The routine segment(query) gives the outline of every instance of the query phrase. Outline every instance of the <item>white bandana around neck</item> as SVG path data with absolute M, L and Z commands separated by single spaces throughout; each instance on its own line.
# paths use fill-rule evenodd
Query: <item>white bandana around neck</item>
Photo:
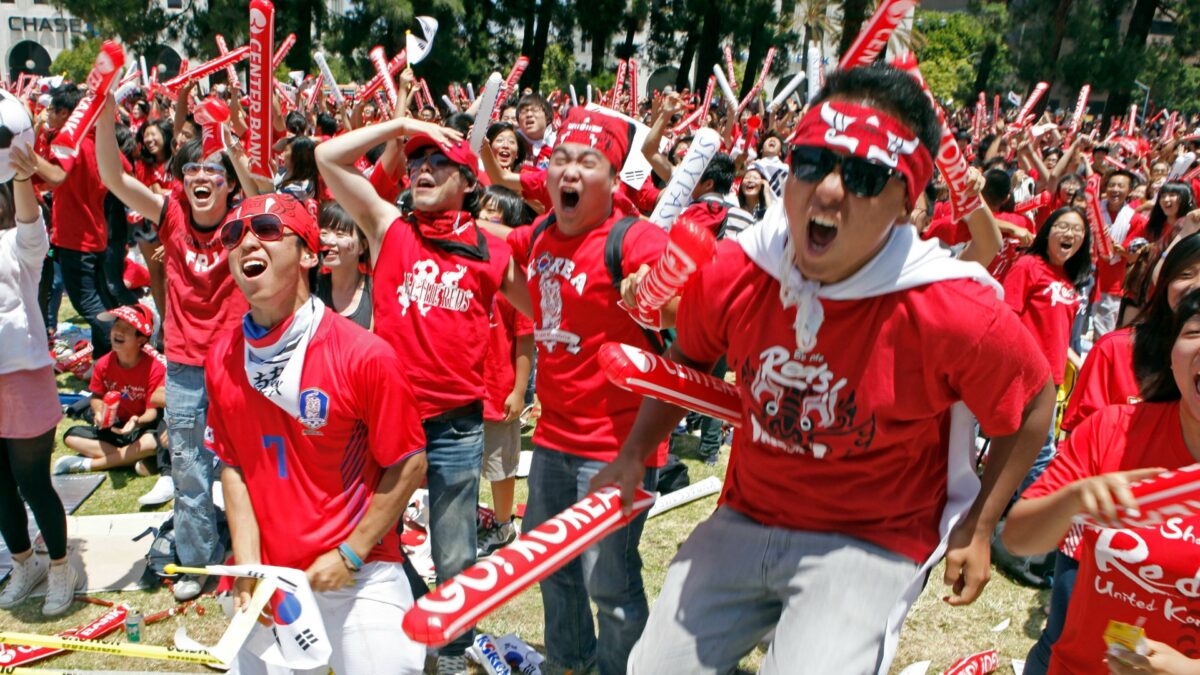
M 797 313 L 794 324 L 797 347 L 806 353 L 813 349 L 825 315 L 819 299 L 842 300 L 865 299 L 945 280 L 969 278 L 991 288 L 1003 299 L 1003 289 L 981 265 L 956 259 L 934 241 L 921 241 L 913 225 L 894 225 L 882 250 L 857 272 L 846 279 L 832 284 L 824 284 L 806 279 L 796 267 L 784 204 L 780 199 L 770 207 L 760 222 L 737 234 L 736 240 L 751 260 L 780 283 L 780 299 L 784 308 L 796 307 Z
M 753 262 L 780 283 L 780 298 L 783 308 L 796 307 L 797 315 L 794 324 L 797 346 L 806 353 L 812 350 L 824 318 L 820 299 L 841 300 L 865 299 L 945 280 L 969 278 L 993 289 L 998 299 L 1003 300 L 1003 288 L 978 263 L 959 261 L 934 241 L 921 241 L 913 225 L 895 225 L 883 249 L 860 270 L 841 282 L 825 284 L 805 279 L 796 267 L 783 202 L 779 199 L 767 212 L 762 220 L 738 234 L 735 239 Z M 946 503 L 939 518 L 939 544 L 919 568 L 902 596 L 892 607 L 888 617 L 880 672 L 886 672 L 897 650 L 900 632 L 907 613 L 922 591 L 927 574 L 946 552 L 950 533 L 977 498 L 980 485 L 975 469 L 974 427 L 976 418 L 962 401 L 951 406 L 950 428 L 947 444 Z
M 299 405 L 300 380 L 309 343 L 324 314 L 325 305 L 314 295 L 295 312 L 290 323 L 273 343 L 252 346 L 252 340 L 259 341 L 269 332 L 253 322 L 248 312 L 243 319 L 243 330 L 245 337 L 244 362 L 247 378 L 252 387 L 295 419 L 301 420 L 301 413 Z

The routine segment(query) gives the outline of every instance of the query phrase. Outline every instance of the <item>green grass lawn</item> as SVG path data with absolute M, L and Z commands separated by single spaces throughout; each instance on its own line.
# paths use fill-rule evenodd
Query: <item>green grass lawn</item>
M 908 617 L 892 672 L 897 672 L 915 661 L 931 660 L 930 673 L 939 672 L 957 658 L 994 647 L 1001 655 L 1001 672 L 1010 672 L 1009 659 L 1023 657 L 1041 631 L 1047 594 L 1017 585 L 997 572 L 981 598 L 968 608 L 951 608 L 942 601 L 941 567 L 933 571 L 927 588 Z M 709 497 L 671 511 L 648 522 L 641 543 L 646 589 L 652 600 L 658 595 L 670 560 L 691 530 L 715 508 L 716 497 Z M 485 619 L 479 628 L 495 635 L 513 632 L 543 653 L 543 617 L 540 594 L 532 587 Z M 115 470 L 76 514 L 91 515 L 148 511 L 135 500 L 153 486 L 154 478 L 137 477 L 131 470 Z M 51 620 L 40 615 L 40 601 L 28 601 L 12 612 L 0 611 L 0 630 L 49 634 L 88 622 L 104 613 L 104 608 L 78 601 L 67 616 Z M 143 643 L 170 646 L 177 626 L 185 625 L 190 636 L 209 644 L 217 642 L 226 622 L 214 599 L 203 599 L 204 617 L 191 612 L 144 628 Z M 198 666 L 83 653 L 57 655 L 46 665 L 58 668 L 197 672 Z M 99 594 L 102 599 L 130 604 L 148 614 L 176 605 L 166 588 L 142 592 Z M 679 451 L 694 483 L 712 474 L 723 478 L 728 457 L 725 451 L 718 466 L 706 466 L 695 452 L 696 439 L 686 436 Z M 77 390 L 87 386 L 67 374 L 59 378 L 62 390 Z M 758 650 L 743 660 L 742 668 L 753 673 L 763 656 Z M 527 494 L 525 481 L 518 481 L 517 502 L 524 503 Z M 480 501 L 490 502 L 490 492 L 485 480 Z M 991 629 L 1007 619 L 1010 625 L 997 633 Z M 67 453 L 59 440 L 54 459 Z M 59 429 L 60 433 L 76 422 L 64 420 Z M 125 640 L 120 631 L 107 639 Z M 170 510 L 170 504 L 155 510 Z

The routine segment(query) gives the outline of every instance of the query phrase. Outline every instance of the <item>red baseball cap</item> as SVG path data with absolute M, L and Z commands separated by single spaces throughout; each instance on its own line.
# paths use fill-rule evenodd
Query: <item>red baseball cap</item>
M 467 167 L 473 172 L 477 172 L 479 163 L 477 157 L 470 147 L 466 139 L 461 140 L 457 143 L 452 145 L 439 143 L 426 133 L 418 133 L 409 139 L 404 146 L 405 157 L 412 157 L 429 147 L 435 147 L 454 163 Z
M 149 307 L 139 303 L 120 307 L 99 314 L 98 318 L 102 321 L 110 321 L 123 320 L 131 324 L 138 332 L 147 337 L 151 336 L 154 331 L 154 316 Z
M 228 213 L 222 226 L 234 220 L 249 218 L 259 215 L 269 214 L 278 217 L 283 227 L 299 236 L 309 249 L 315 253 L 320 251 L 319 243 L 320 235 L 317 221 L 304 203 L 290 195 L 278 193 L 269 193 L 247 198 L 241 202 Z

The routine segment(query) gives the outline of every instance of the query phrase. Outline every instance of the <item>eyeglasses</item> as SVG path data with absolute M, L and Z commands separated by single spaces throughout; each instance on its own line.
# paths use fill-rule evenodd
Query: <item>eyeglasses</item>
M 432 172 L 454 163 L 444 154 L 439 152 L 435 152 L 422 157 L 410 158 L 408 161 L 407 169 L 410 176 L 416 173 L 427 163 L 429 164 Z
M 893 176 L 904 177 L 898 171 L 857 157 L 846 157 L 825 148 L 809 146 L 798 146 L 791 149 L 790 162 L 792 174 L 798 179 L 806 182 L 817 183 L 840 165 L 843 184 L 850 192 L 860 197 L 873 197 L 879 195 Z
M 1078 224 L 1072 224 L 1065 221 L 1059 221 L 1052 225 L 1051 229 L 1056 232 L 1065 233 L 1072 233 L 1083 234 L 1086 230 L 1086 225 Z
M 221 229 L 220 238 L 222 245 L 227 250 L 232 250 L 240 244 L 246 232 L 251 231 L 259 241 L 272 242 L 278 241 L 286 236 L 293 233 L 285 231 L 282 221 L 275 214 L 261 214 L 227 222 Z
M 183 164 L 183 175 L 190 177 L 194 177 L 200 174 L 201 171 L 220 176 L 226 176 L 226 171 L 224 166 L 218 163 L 200 163 L 191 162 Z

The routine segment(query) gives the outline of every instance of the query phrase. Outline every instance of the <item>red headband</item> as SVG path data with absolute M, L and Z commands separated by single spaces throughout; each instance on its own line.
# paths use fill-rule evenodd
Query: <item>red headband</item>
M 897 170 L 905 177 L 910 207 L 914 204 L 932 176 L 934 162 L 929 152 L 905 125 L 877 109 L 843 101 L 825 101 L 809 110 L 801 120 L 790 140 L 793 145 L 822 147 Z

